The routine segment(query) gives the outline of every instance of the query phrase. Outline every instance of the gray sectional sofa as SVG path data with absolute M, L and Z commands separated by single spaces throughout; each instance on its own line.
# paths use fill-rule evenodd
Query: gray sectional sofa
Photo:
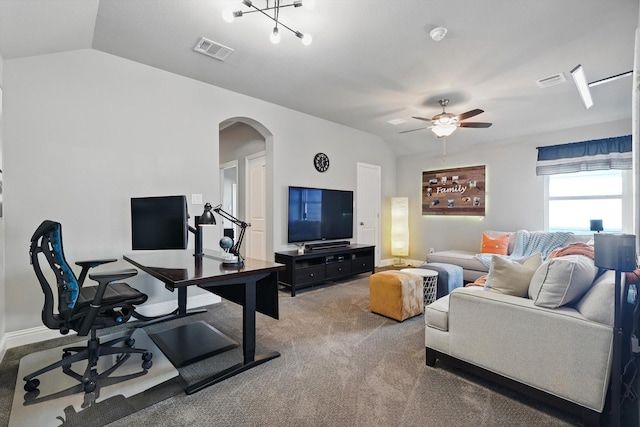
M 463 280 L 466 282 L 473 282 L 480 277 L 488 274 L 488 267 L 477 258 L 477 255 L 480 251 L 480 235 L 478 238 L 478 251 L 474 251 L 451 249 L 431 253 L 426 256 L 426 263 L 442 263 L 456 265 L 463 268 Z M 511 255 L 516 245 L 516 238 L 517 232 L 486 231 L 489 235 L 496 236 L 506 234 L 510 234 L 510 239 L 508 247 L 507 255 Z M 573 235 L 567 239 L 566 244 L 577 242 L 586 242 L 593 236 Z
M 487 376 L 496 381 L 581 416 L 586 425 L 599 425 L 608 391 L 612 359 L 614 287 L 615 273 L 611 271 L 599 271 L 586 256 L 549 260 L 536 269 L 525 295 L 511 295 L 502 291 L 475 286 L 459 288 L 425 308 L 425 331 L 426 365 L 434 367 L 437 359 L 442 359 Z M 593 277 L 592 282 L 584 277 Z

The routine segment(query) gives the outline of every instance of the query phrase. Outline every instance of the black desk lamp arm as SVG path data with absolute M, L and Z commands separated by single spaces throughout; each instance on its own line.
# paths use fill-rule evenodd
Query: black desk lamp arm
M 221 204 L 211 209 L 223 218 L 231 222 L 240 228 L 239 235 L 233 247 L 228 251 L 237 256 L 241 259 L 240 250 L 243 241 L 246 228 L 251 226 L 251 224 L 244 221 L 240 220 L 222 209 Z

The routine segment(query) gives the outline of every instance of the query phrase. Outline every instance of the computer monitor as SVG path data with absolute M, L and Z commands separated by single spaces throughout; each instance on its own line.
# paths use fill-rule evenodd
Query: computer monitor
M 187 200 L 185 195 L 131 198 L 131 206 L 132 250 L 153 250 L 186 249 L 188 242 L 188 217 Z

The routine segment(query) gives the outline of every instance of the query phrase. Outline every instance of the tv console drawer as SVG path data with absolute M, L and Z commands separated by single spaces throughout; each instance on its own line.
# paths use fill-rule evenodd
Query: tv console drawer
M 351 271 L 354 273 L 358 273 L 371 272 L 373 268 L 373 259 L 370 257 L 364 258 L 366 257 L 360 257 L 352 260 Z
M 326 278 L 338 277 L 351 274 L 351 263 L 348 261 L 339 262 L 331 263 L 326 265 Z
M 310 283 L 313 283 L 325 280 L 325 265 L 320 265 L 318 266 L 296 269 L 295 273 L 296 281 L 296 285 L 302 285 Z

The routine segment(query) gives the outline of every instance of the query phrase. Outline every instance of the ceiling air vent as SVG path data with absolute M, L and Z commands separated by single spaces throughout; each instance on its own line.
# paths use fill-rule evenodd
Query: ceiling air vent
M 536 84 L 541 88 L 545 88 L 556 85 L 561 84 L 566 82 L 566 79 L 563 73 L 559 73 L 537 80 L 536 79 Z
M 221 61 L 225 61 L 234 50 L 233 49 L 212 41 L 203 37 L 199 41 L 194 48 L 195 51 L 206 55 L 212 57 Z

